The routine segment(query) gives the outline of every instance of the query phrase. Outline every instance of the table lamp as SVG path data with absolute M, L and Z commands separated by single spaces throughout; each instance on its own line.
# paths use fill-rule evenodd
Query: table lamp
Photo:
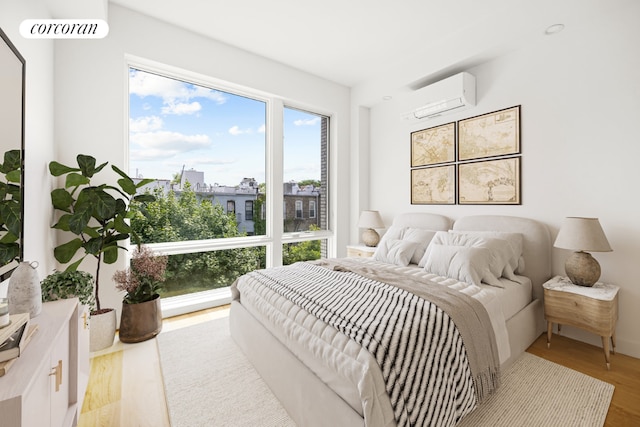
M 381 217 L 378 211 L 366 210 L 361 212 L 358 224 L 358 227 L 367 229 L 362 233 L 362 240 L 366 246 L 373 247 L 377 246 L 380 240 L 380 235 L 373 229 L 378 228 L 383 228 L 385 227 Z
M 599 279 L 601 271 L 599 263 L 586 251 L 597 252 L 610 252 L 612 249 L 597 218 L 567 217 L 562 226 L 554 243 L 554 247 L 569 249 L 576 251 L 565 261 L 565 271 L 571 282 L 577 285 L 591 287 Z

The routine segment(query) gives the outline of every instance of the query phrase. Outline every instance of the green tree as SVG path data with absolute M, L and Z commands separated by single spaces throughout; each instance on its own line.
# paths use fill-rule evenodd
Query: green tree
M 131 219 L 131 225 L 145 243 L 173 242 L 234 237 L 242 236 L 238 229 L 234 215 L 225 213 L 222 206 L 207 199 L 199 199 L 187 182 L 185 189 L 177 195 L 173 190 L 166 195 L 160 190 L 153 192 L 157 200 L 144 206 L 135 206 L 141 210 Z M 237 248 L 233 249 L 174 255 L 169 256 L 162 296 L 170 296 L 228 286 L 240 275 L 264 266 L 263 248 Z
M 301 242 L 287 244 L 283 245 L 283 265 L 289 265 L 301 261 L 316 260 L 321 258 L 321 240 L 310 240 Z M 311 225 L 309 231 L 315 231 L 319 230 L 319 226 Z
M 313 185 L 314 187 L 319 189 L 321 187 L 321 183 L 319 180 L 307 179 L 305 180 L 299 181 L 298 184 L 299 187 L 302 188 L 308 185 Z

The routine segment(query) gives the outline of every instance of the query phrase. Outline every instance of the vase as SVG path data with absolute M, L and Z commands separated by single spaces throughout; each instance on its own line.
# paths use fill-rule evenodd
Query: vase
M 40 314 L 42 307 L 42 299 L 41 286 L 37 270 L 38 262 L 19 262 L 19 266 L 15 269 L 10 277 L 7 294 L 10 314 L 29 313 L 31 318 Z
M 104 309 L 99 312 L 92 312 L 90 316 L 89 328 L 90 330 L 89 337 L 90 343 L 89 348 L 91 352 L 102 350 L 113 345 L 116 328 L 116 309 Z
M 122 303 L 122 313 L 120 322 L 119 337 L 120 341 L 124 343 L 135 343 L 145 341 L 154 337 L 159 334 L 162 328 L 162 323 L 161 300 L 157 294 L 150 301 L 134 304 Z

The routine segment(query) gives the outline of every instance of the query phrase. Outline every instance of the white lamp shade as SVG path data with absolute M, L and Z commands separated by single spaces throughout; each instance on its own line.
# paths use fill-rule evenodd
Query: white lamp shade
M 384 228 L 385 226 L 380 215 L 378 211 L 368 210 L 364 210 L 366 211 L 362 211 L 358 223 L 358 227 L 363 228 L 375 229 L 378 228 Z
M 562 226 L 554 243 L 554 247 L 579 251 L 606 252 L 613 251 L 597 218 L 567 217 Z

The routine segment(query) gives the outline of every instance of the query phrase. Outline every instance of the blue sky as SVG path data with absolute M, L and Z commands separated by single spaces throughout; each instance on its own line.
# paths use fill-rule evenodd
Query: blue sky
M 206 184 L 237 185 L 245 177 L 255 178 L 260 183 L 265 182 L 265 122 L 266 106 L 264 102 L 198 86 L 136 70 L 130 70 L 129 81 L 130 120 L 129 125 L 130 160 L 129 169 L 130 176 L 141 176 L 145 178 L 170 179 L 183 168 L 203 171 Z M 285 143 L 284 148 L 284 180 L 320 179 L 320 116 L 286 108 L 284 116 Z

